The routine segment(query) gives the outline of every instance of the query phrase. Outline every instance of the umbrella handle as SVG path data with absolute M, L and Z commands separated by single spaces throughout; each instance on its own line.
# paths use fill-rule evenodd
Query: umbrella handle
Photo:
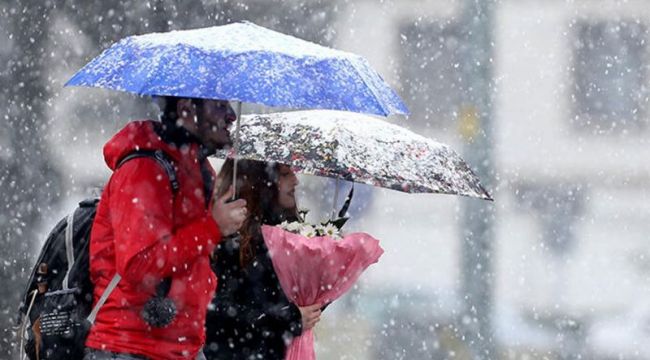
M 236 123 L 235 136 L 234 148 L 233 169 L 233 177 L 232 182 L 234 191 L 233 192 L 232 200 L 234 201 L 237 197 L 238 192 L 237 189 L 237 175 L 238 161 L 238 157 L 240 142 L 240 123 L 242 107 L 242 101 L 237 101 Z

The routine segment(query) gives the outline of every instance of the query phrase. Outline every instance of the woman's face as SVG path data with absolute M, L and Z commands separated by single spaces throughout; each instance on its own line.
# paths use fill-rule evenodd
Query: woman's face
M 295 192 L 295 188 L 299 183 L 299 182 L 295 174 L 288 165 L 279 165 L 278 191 L 279 193 L 278 197 L 278 201 L 280 206 L 286 209 L 290 209 L 296 207 Z

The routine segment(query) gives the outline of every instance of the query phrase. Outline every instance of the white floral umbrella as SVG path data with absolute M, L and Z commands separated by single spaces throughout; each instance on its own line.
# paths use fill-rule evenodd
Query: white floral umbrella
M 335 178 L 412 193 L 430 193 L 453 194 L 492 200 L 477 178 L 460 156 L 448 146 L 417 134 L 407 129 L 370 116 L 348 112 L 325 110 L 311 110 L 242 116 L 239 134 L 240 140 L 237 158 L 279 162 L 291 166 L 294 171 L 301 173 Z M 217 157 L 234 156 L 232 152 L 221 151 Z

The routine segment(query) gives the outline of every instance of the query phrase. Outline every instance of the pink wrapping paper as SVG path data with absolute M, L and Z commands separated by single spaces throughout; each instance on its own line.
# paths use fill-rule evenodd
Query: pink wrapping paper
M 274 268 L 282 288 L 289 299 L 299 306 L 308 306 L 316 303 L 325 304 L 336 300 L 352 287 L 363 271 L 370 265 L 376 262 L 383 253 L 383 249 L 379 245 L 379 241 L 366 233 L 352 233 L 338 240 L 326 236 L 309 238 L 283 230 L 279 227 L 263 225 L 261 230 L 270 254 Z M 286 360 L 311 360 L 315 359 L 313 331 L 307 330 L 300 337 L 294 338 L 288 349 Z

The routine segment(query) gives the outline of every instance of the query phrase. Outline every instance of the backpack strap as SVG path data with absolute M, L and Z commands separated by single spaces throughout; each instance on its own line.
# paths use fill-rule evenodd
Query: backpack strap
M 64 278 L 62 282 L 62 290 L 68 290 L 69 288 L 68 279 L 75 262 L 74 255 L 73 241 L 74 223 L 74 211 L 69 214 L 66 220 L 65 240 L 66 254 L 67 259 L 68 269 Z
M 118 168 L 128 161 L 136 158 L 147 157 L 154 158 L 164 169 L 168 176 L 173 194 L 177 193 L 180 187 L 172 160 L 168 155 L 161 150 L 151 151 L 153 150 L 137 150 L 121 159 L 116 168 Z M 97 314 L 121 279 L 121 275 L 116 273 L 103 292 L 98 301 L 93 308 L 87 319 L 91 325 L 94 324 Z M 171 283 L 171 279 L 164 279 L 162 283 L 158 285 L 167 291 L 164 292 L 169 292 L 169 284 Z M 66 234 L 66 242 L 67 240 L 67 232 Z
M 25 358 L 24 351 L 25 353 L 25 348 L 24 344 L 25 338 L 25 332 L 27 327 L 27 323 L 29 319 L 29 315 L 31 311 L 35 301 L 36 297 L 38 294 L 38 289 L 35 289 L 29 294 L 31 299 L 28 306 L 27 311 L 22 320 L 20 327 L 19 340 L 20 338 L 19 359 L 22 360 Z
M 121 279 L 121 277 L 117 272 L 107 286 L 97 303 L 93 308 L 87 319 L 91 325 L 94 324 L 97 314 L 100 309 L 106 301 Z
M 65 242 L 65 246 L 68 269 L 64 278 L 62 281 L 62 290 L 69 290 L 69 276 L 75 263 L 74 252 L 74 244 L 73 240 L 74 232 L 74 223 L 75 215 L 76 211 L 74 211 L 68 215 L 66 219 Z M 99 200 L 95 198 L 92 199 L 86 199 L 80 202 L 79 205 L 81 207 L 95 207 Z
M 163 168 L 167 174 L 171 185 L 172 191 L 175 193 L 177 193 L 180 187 L 177 177 L 173 162 L 169 156 L 161 150 L 137 150 L 123 157 L 118 164 L 117 168 L 121 167 L 126 162 L 135 158 L 147 157 L 154 158 Z

